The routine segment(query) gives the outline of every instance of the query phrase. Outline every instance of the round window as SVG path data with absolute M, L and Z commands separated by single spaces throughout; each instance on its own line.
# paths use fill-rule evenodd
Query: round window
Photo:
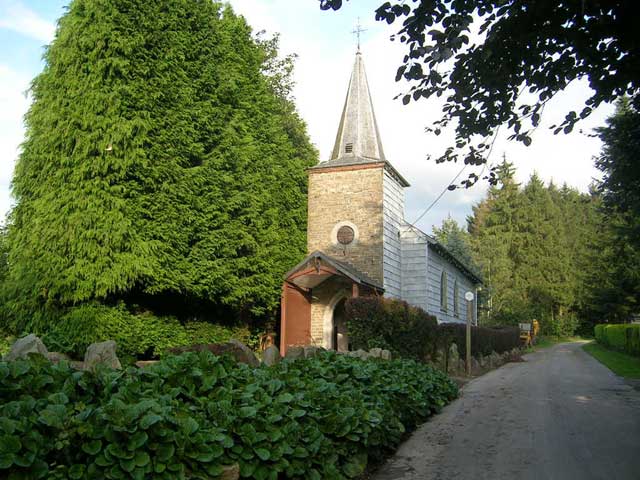
M 352 243 L 355 237 L 355 232 L 350 226 L 344 225 L 338 229 L 337 235 L 337 239 L 340 244 L 345 245 Z

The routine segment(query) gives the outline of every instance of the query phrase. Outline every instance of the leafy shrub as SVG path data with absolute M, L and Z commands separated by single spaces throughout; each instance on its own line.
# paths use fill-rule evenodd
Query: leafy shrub
M 1 357 L 9 352 L 11 346 L 15 340 L 15 336 L 9 334 L 1 330 L 0 331 L 0 357 Z
M 447 351 L 452 343 L 456 343 L 460 353 L 464 356 L 466 349 L 466 325 L 457 323 L 445 323 L 438 325 L 436 318 L 418 307 L 413 307 L 402 301 L 373 297 L 350 298 L 346 304 L 346 315 L 350 341 L 354 349 L 362 348 L 367 350 L 376 347 L 387 349 L 404 358 L 411 358 L 421 361 L 435 358 L 437 349 Z M 517 327 L 490 328 L 482 327 L 472 327 L 472 356 L 488 355 L 493 351 L 501 353 L 520 346 L 519 331 Z
M 375 347 L 387 349 L 399 356 L 419 360 L 424 360 L 433 355 L 435 351 L 437 332 L 437 319 L 420 308 L 410 306 L 407 302 L 377 297 L 358 297 L 348 299 L 345 308 L 350 342 L 354 349 L 363 349 L 368 350 Z
M 97 303 L 90 303 L 71 308 L 56 324 L 44 333 L 43 340 L 49 349 L 68 353 L 78 358 L 83 356 L 86 349 L 91 343 L 108 340 L 115 340 L 118 346 L 118 355 L 128 358 L 141 357 L 147 358 L 161 356 L 170 348 L 201 343 L 220 343 L 235 338 L 246 343 L 252 334 L 246 326 L 236 326 L 232 327 L 204 322 L 188 322 L 183 324 L 173 316 L 158 317 L 149 312 L 131 313 L 124 304 L 109 306 Z
M 640 356 L 640 324 L 600 324 L 595 326 L 595 335 L 596 341 L 606 347 L 633 355 Z
M 519 327 L 514 327 L 492 328 L 471 326 L 471 353 L 474 357 L 490 355 L 493 350 L 497 353 L 503 353 L 521 346 Z M 440 343 L 445 349 L 454 342 L 461 356 L 466 356 L 466 325 L 453 323 L 448 323 L 439 325 L 440 335 Z
M 125 371 L 99 369 L 95 372 L 73 372 L 64 361 L 55 366 L 38 357 L 9 363 L 0 362 L 0 477 L 67 479 L 83 478 L 134 479 L 215 478 L 226 464 L 239 463 L 242 477 L 261 479 L 293 478 L 328 479 L 351 478 L 361 474 L 369 458 L 376 458 L 397 445 L 402 436 L 457 395 L 457 388 L 447 377 L 425 365 L 408 360 L 365 361 L 328 352 L 312 358 L 256 369 L 201 351 L 168 358 L 144 370 L 130 368 Z

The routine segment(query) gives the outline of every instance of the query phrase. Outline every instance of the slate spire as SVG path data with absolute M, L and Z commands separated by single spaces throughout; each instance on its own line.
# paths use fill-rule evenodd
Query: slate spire
M 333 151 L 330 159 L 333 163 L 346 162 L 344 163 L 375 161 L 386 161 L 377 125 L 363 61 L 362 54 L 358 50 L 355 60 Z

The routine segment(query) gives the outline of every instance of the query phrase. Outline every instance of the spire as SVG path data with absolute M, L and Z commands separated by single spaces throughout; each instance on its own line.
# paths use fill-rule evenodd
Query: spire
M 382 145 L 376 121 L 361 53 L 358 50 L 342 114 L 331 159 L 332 163 L 345 162 L 385 161 Z

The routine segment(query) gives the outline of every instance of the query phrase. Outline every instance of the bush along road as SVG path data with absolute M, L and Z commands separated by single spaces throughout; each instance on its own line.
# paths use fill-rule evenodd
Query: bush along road
M 582 350 L 583 342 L 556 345 L 524 356 L 525 362 L 508 364 L 472 381 L 464 387 L 461 397 L 445 408 L 443 412 L 419 428 L 388 463 L 374 476 L 374 480 L 414 480 L 483 479 L 491 480 L 594 479 L 637 480 L 640 476 L 640 391 L 634 389 Z
M 129 368 L 121 371 L 98 367 L 95 372 L 73 371 L 64 360 L 55 366 L 40 356 L 0 364 L 0 478 L 208 479 L 217 477 L 231 465 L 243 478 L 274 479 L 283 478 L 328 479 L 354 478 L 362 474 L 368 463 L 388 456 L 406 434 L 457 396 L 458 388 L 443 373 L 411 360 L 363 360 L 324 351 L 315 357 L 282 362 L 274 366 L 254 368 L 207 352 L 174 355 L 144 369 Z

